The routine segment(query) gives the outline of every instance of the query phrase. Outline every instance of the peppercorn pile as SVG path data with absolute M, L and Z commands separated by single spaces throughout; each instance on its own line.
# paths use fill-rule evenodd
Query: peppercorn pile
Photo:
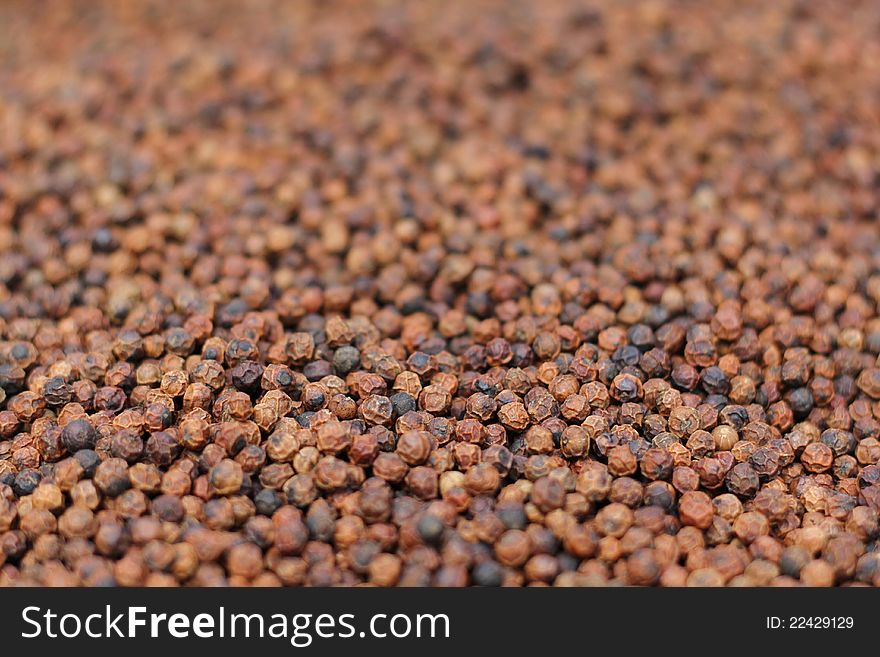
M 850 1 L 571 3 L 212 2 L 2 3 L 0 26 L 0 585 L 422 585 L 880 585 L 880 226 L 880 3 Z

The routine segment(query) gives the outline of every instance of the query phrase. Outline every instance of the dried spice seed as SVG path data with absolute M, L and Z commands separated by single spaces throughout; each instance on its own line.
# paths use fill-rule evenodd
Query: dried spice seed
M 816 473 L 823 472 L 829 469 L 833 462 L 833 452 L 826 444 L 817 442 L 807 445 L 801 456 L 801 462 L 808 471 Z
M 758 490 L 760 486 L 760 480 L 757 472 L 749 463 L 739 463 L 731 469 L 726 478 L 726 485 L 729 491 L 742 497 L 752 497 Z
M 77 419 L 70 422 L 63 427 L 61 433 L 61 441 L 65 448 L 70 453 L 74 453 L 84 449 L 94 449 L 97 438 L 97 433 L 91 423 L 85 419 Z
M 679 502 L 679 514 L 683 523 L 689 525 L 702 529 L 708 528 L 711 523 L 714 512 L 711 498 L 703 492 L 697 491 L 688 491 L 683 494 Z

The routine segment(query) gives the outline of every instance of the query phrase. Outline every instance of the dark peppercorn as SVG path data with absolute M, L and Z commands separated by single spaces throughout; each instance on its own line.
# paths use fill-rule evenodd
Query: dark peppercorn
M 522 504 L 517 504 L 503 503 L 498 506 L 496 513 L 503 524 L 509 529 L 524 529 L 529 522 Z
M 431 514 L 425 514 L 418 520 L 417 527 L 419 535 L 424 542 L 431 545 L 438 545 L 442 539 L 444 533 L 445 527 L 441 519 Z
M 262 489 L 254 498 L 254 504 L 257 513 L 267 516 L 270 516 L 286 502 L 283 496 L 277 491 L 269 489 Z
M 417 399 L 405 392 L 399 392 L 394 394 L 389 398 L 394 412 L 394 415 L 398 417 L 402 416 L 417 409 Z
M 739 463 L 731 469 L 726 478 L 726 483 L 728 490 L 737 495 L 744 497 L 751 497 L 757 492 L 760 485 L 758 474 L 750 464 L 746 463 Z
M 123 429 L 115 434 L 111 439 L 110 444 L 110 453 L 115 457 L 121 458 L 131 464 L 136 462 L 142 455 L 144 448 L 144 442 L 136 433 L 130 430 Z
M 335 350 L 333 357 L 333 367 L 340 376 L 344 376 L 355 370 L 360 364 L 360 353 L 357 348 L 349 345 L 345 345 Z
M 110 497 L 114 497 L 119 495 L 129 488 L 131 484 L 128 475 L 128 466 L 124 460 L 117 458 L 111 458 L 102 462 L 97 468 L 94 475 L 94 481 L 98 488 L 106 495 Z
M 61 377 L 52 377 L 45 382 L 42 392 L 43 397 L 49 406 L 57 407 L 62 406 L 70 401 L 73 395 L 73 388 Z
M 644 489 L 643 500 L 644 504 L 651 506 L 657 506 L 668 511 L 672 510 L 676 500 L 675 489 L 666 482 L 656 481 L 648 484 Z
M 640 471 L 648 480 L 667 479 L 672 475 L 674 462 L 672 456 L 668 451 L 657 448 L 651 448 L 646 451 L 641 460 L 640 465 Z
M 479 563 L 473 568 L 472 577 L 475 585 L 480 586 L 493 587 L 497 587 L 502 585 L 504 581 L 504 569 L 498 562 L 491 560 L 486 560 Z
M 75 419 L 64 426 L 61 433 L 61 439 L 62 443 L 69 453 L 74 453 L 80 450 L 89 449 L 94 449 L 97 438 L 97 434 L 93 426 L 88 420 L 82 419 Z
M 257 362 L 250 360 L 242 360 L 235 364 L 230 373 L 232 382 L 236 389 L 240 390 L 249 394 L 253 394 L 259 390 L 264 371 L 262 366 Z
M 100 457 L 93 449 L 80 449 L 73 455 L 83 469 L 83 473 L 85 477 L 90 478 L 94 476 L 96 468 L 97 468 L 101 461 Z
M 42 478 L 38 471 L 31 469 L 25 469 L 18 472 L 13 481 L 12 486 L 14 493 L 20 497 L 32 494 L 39 484 Z
M 145 457 L 151 462 L 160 466 L 168 466 L 176 459 L 181 450 L 180 446 L 175 438 L 171 433 L 163 431 L 158 431 L 150 434 L 145 444 L 144 453 Z

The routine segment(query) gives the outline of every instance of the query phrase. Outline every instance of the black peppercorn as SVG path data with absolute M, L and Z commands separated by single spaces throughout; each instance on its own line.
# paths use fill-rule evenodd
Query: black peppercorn
M 479 563 L 473 568 L 472 575 L 474 583 L 479 586 L 494 587 L 502 586 L 504 579 L 504 568 L 499 564 L 492 560 L 486 560 Z
M 271 489 L 262 489 L 254 498 L 254 503 L 257 513 L 267 516 L 270 516 L 286 502 L 279 492 Z
M 39 472 L 33 469 L 25 469 L 18 472 L 13 481 L 12 487 L 15 494 L 20 497 L 32 494 L 39 484 L 42 478 Z
M 82 419 L 74 419 L 62 428 L 61 439 L 62 443 L 69 453 L 74 453 L 80 450 L 89 449 L 94 449 L 97 438 L 97 434 L 93 426 L 88 420 Z
M 101 462 L 100 456 L 93 449 L 80 449 L 73 455 L 83 469 L 85 477 L 89 478 L 93 477 L 96 469 Z
M 445 527 L 441 519 L 431 514 L 425 514 L 418 520 L 417 527 L 419 535 L 424 542 L 431 545 L 437 545 L 442 539 Z

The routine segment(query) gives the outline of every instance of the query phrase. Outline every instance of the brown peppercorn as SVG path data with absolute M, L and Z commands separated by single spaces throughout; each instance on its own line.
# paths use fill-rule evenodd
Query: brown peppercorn
M 175 435 L 170 432 L 160 431 L 151 433 L 144 446 L 144 456 L 152 463 L 159 466 L 168 466 L 175 461 L 181 450 Z
M 568 458 L 579 458 L 585 456 L 590 451 L 590 439 L 589 435 L 583 427 L 577 426 L 568 426 L 563 431 L 560 438 L 560 446 L 562 454 Z
M 152 464 L 142 463 L 135 463 L 129 470 L 129 478 L 133 487 L 146 493 L 154 493 L 159 491 L 161 484 L 162 476 L 158 468 Z
M 57 485 L 49 483 L 41 483 L 32 494 L 32 502 L 35 508 L 45 509 L 51 511 L 56 511 L 62 508 L 64 501 L 63 491 Z
M 95 484 L 105 496 L 116 497 L 129 488 L 131 484 L 128 475 L 128 465 L 123 459 L 117 458 L 109 458 L 101 463 L 97 468 L 93 479 Z
M 657 448 L 649 448 L 645 453 L 640 462 L 640 470 L 643 476 L 650 480 L 667 479 L 672 475 L 673 469 L 673 458 L 671 454 L 665 450 Z
M 224 459 L 211 468 L 209 475 L 209 480 L 212 487 L 217 494 L 222 495 L 229 495 L 237 493 L 241 487 L 243 479 L 243 471 L 241 465 L 234 461 L 229 459 Z
M 507 430 L 520 431 L 526 428 L 529 422 L 529 417 L 525 407 L 521 402 L 511 402 L 500 407 L 498 413 L 499 421 Z
M 120 458 L 131 464 L 136 462 L 142 455 L 144 450 L 144 441 L 134 431 L 124 429 L 119 431 L 111 438 L 110 445 L 110 453 L 115 457 Z
M 263 567 L 262 554 L 258 546 L 251 543 L 241 543 L 234 546 L 229 550 L 226 560 L 228 571 L 233 575 L 237 575 L 249 579 L 255 578 L 261 571 Z
M 869 437 L 859 441 L 855 451 L 855 456 L 860 464 L 865 465 L 877 464 L 880 460 L 880 441 L 873 437 Z
M 526 533 L 520 530 L 512 529 L 504 533 L 494 545 L 494 552 L 497 559 L 502 565 L 509 567 L 518 567 L 523 565 L 529 557 L 532 549 L 531 542 Z
M 723 485 L 727 470 L 717 454 L 715 458 L 709 457 L 698 460 L 694 465 L 694 469 L 698 475 L 702 486 L 710 490 L 716 489 Z
M 620 445 L 610 449 L 608 453 L 608 469 L 611 474 L 617 477 L 628 476 L 634 474 L 638 468 L 638 462 L 636 457 L 628 446 Z
M 583 468 L 578 476 L 577 483 L 577 491 L 583 494 L 590 502 L 598 502 L 604 500 L 611 489 L 612 479 L 605 465 L 593 462 L 590 462 Z
M 393 405 L 389 398 L 383 395 L 378 395 L 374 394 L 365 397 L 362 402 L 359 408 L 360 415 L 369 423 L 375 425 L 389 425 L 393 419 Z
M 466 472 L 463 483 L 466 490 L 474 495 L 489 495 L 494 494 L 500 485 L 501 481 L 501 476 L 497 468 L 492 463 L 478 463 L 472 467 Z
M 701 424 L 699 416 L 695 409 L 684 406 L 678 406 L 672 410 L 669 416 L 668 425 L 670 432 L 679 437 L 687 437 L 701 428 Z
M 751 543 L 759 537 L 769 534 L 769 524 L 765 516 L 757 512 L 745 512 L 738 516 L 733 524 L 733 529 L 738 538 L 745 543 Z
M 352 471 L 347 463 L 332 456 L 324 456 L 316 464 L 314 469 L 315 483 L 318 488 L 325 491 L 333 491 L 348 487 L 352 480 Z
M 413 430 L 405 433 L 398 438 L 396 453 L 407 465 L 413 466 L 420 465 L 426 462 L 431 452 L 433 445 L 431 434 L 425 431 Z
M 660 565 L 655 557 L 653 550 L 648 547 L 643 547 L 633 552 L 629 557 L 627 561 L 627 570 L 628 578 L 630 583 L 638 586 L 648 586 L 656 584 L 659 580 L 662 573 Z
M 421 409 L 434 414 L 442 414 L 448 407 L 452 400 L 450 393 L 444 388 L 433 384 L 426 387 L 420 392 L 418 400 Z
M 320 425 L 317 429 L 316 446 L 322 453 L 329 454 L 339 454 L 346 451 L 350 447 L 352 440 L 351 434 L 348 429 L 342 422 L 335 420 L 331 420 Z
M 627 506 L 617 503 L 613 503 L 600 510 L 596 517 L 596 529 L 601 535 L 617 538 L 621 537 L 629 528 L 633 521 L 633 515 L 631 510 Z
M 385 553 L 381 553 L 371 560 L 369 567 L 369 578 L 371 583 L 377 586 L 389 587 L 394 585 L 398 582 L 401 572 L 402 566 L 400 558 L 395 555 Z
M 412 492 L 415 496 L 421 499 L 428 500 L 436 498 L 439 492 L 439 484 L 437 472 L 432 468 L 424 466 L 418 466 L 411 469 L 406 475 L 405 482 L 408 490 Z
M 748 463 L 739 463 L 731 469 L 726 478 L 726 485 L 729 491 L 742 497 L 751 497 L 757 492 L 760 485 L 758 474 L 752 466 Z
M 712 434 L 716 450 L 731 450 L 739 439 L 739 437 L 735 429 L 728 425 L 719 425 L 713 429 Z
M 873 399 L 880 399 L 880 368 L 875 367 L 862 370 L 856 381 L 858 388 L 864 393 Z
M 531 498 L 535 505 L 544 513 L 560 508 L 565 504 L 565 490 L 562 484 L 554 478 L 548 477 L 542 477 L 535 482 L 531 492 Z
M 823 472 L 829 469 L 833 462 L 834 455 L 831 449 L 823 443 L 820 442 L 811 443 L 805 447 L 800 459 L 802 464 L 806 467 L 808 471 L 816 473 Z
M 612 484 L 608 499 L 613 502 L 623 504 L 632 508 L 639 506 L 643 500 L 643 492 L 642 485 L 637 481 L 629 477 L 621 477 L 614 480 Z
M 524 438 L 527 451 L 531 454 L 548 454 L 552 452 L 554 448 L 553 435 L 545 426 L 532 426 L 526 432 Z
M 813 560 L 803 566 L 800 570 L 800 579 L 804 585 L 814 587 L 829 587 L 834 585 L 835 581 L 835 575 L 833 567 L 824 560 Z
M 679 516 L 684 524 L 693 526 L 702 529 L 708 528 L 711 524 L 714 513 L 714 509 L 711 499 L 708 495 L 700 491 L 689 491 L 682 494 L 679 503 Z
M 373 464 L 373 472 L 374 474 L 391 483 L 398 483 L 402 481 L 408 470 L 406 463 L 401 459 L 399 455 L 392 453 L 383 452 L 378 455 Z
M 672 484 L 676 490 L 682 493 L 697 490 L 700 484 L 700 480 L 699 476 L 695 470 L 687 466 L 679 466 L 673 469 L 672 480 Z

